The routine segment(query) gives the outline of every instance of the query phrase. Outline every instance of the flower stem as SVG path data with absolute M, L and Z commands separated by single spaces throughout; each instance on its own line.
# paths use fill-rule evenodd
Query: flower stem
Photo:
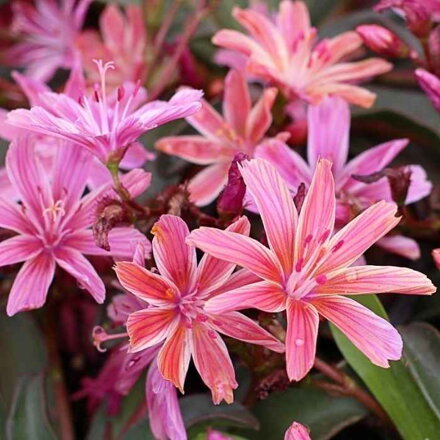
M 362 388 L 348 375 L 335 366 L 329 364 L 316 356 L 314 367 L 323 374 L 334 381 L 335 384 L 328 383 L 321 381 L 316 381 L 315 383 L 329 391 L 338 392 L 345 395 L 352 396 L 366 407 L 373 413 L 386 425 L 393 425 L 388 415 L 374 398 L 366 391 Z

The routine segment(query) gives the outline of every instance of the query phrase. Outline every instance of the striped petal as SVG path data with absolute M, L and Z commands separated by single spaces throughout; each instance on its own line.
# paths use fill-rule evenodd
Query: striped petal
M 286 352 L 286 366 L 289 379 L 297 381 L 301 380 L 309 371 L 312 367 L 315 359 L 319 320 L 319 315 L 315 308 L 311 305 L 301 301 L 290 299 L 287 302 L 287 307 L 286 311 L 287 315 Z

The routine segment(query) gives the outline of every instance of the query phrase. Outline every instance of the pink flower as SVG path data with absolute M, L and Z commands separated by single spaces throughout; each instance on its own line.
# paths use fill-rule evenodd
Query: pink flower
M 381 56 L 398 57 L 404 58 L 408 56 L 410 51 L 408 45 L 403 42 L 395 33 L 384 27 L 379 25 L 372 24 L 370 25 L 361 25 L 356 27 L 356 31 L 361 37 L 364 43 L 367 47 Z
M 13 72 L 12 75 L 26 96 L 31 106 L 39 106 L 51 110 L 47 103 L 47 95 L 53 95 L 49 87 L 43 82 L 25 76 L 17 72 Z M 124 156 L 119 165 L 120 169 L 127 170 L 143 167 L 148 159 L 154 159 L 154 155 L 146 150 L 140 142 L 133 142 L 126 150 Z M 44 161 L 47 167 L 51 167 L 57 151 L 59 140 L 51 135 L 43 135 L 38 133 L 34 133 L 35 139 L 35 151 Z M 87 92 L 85 80 L 80 63 L 76 63 L 71 70 L 69 77 L 64 88 L 64 94 L 75 100 L 77 100 Z M 108 169 L 96 156 L 90 155 L 91 162 L 88 183 L 89 187 L 93 188 L 97 188 L 103 184 L 107 183 L 112 179 Z M 26 129 L 9 125 L 6 121 L 2 123 L 4 127 L 2 131 L 1 116 L 0 118 L 0 135 L 8 136 L 10 140 L 22 135 Z M 146 90 L 139 87 L 136 96 L 132 103 L 133 107 L 139 106 L 146 101 L 147 94 Z M 111 94 L 108 103 L 113 112 L 120 103 L 117 99 L 116 94 Z M 122 87 L 126 91 L 128 95 L 134 91 L 136 87 L 133 83 L 125 82 Z
M 423 69 L 419 68 L 420 69 L 416 69 L 415 74 L 420 86 L 426 94 L 433 104 L 436 110 L 440 112 L 440 79 L 433 74 Z
M 99 81 L 92 59 L 102 59 L 107 62 L 113 60 L 116 66 L 114 70 L 108 74 L 108 84 L 116 86 L 126 81 L 135 82 L 139 81 L 144 82 L 146 59 L 146 45 L 145 26 L 143 20 L 143 13 L 140 6 L 133 4 L 125 5 L 124 14 L 116 4 L 109 4 L 100 15 L 100 36 L 98 32 L 93 30 L 85 30 L 78 39 L 78 45 L 82 54 L 83 62 L 88 74 L 94 81 Z
M 85 16 L 91 0 L 63 0 L 59 2 L 55 0 L 36 0 L 34 5 L 30 2 L 22 0 L 12 2 L 14 16 L 13 21 L 13 28 L 20 40 L 17 44 L 7 51 L 6 57 L 12 64 L 25 67 L 25 72 L 28 76 L 45 81 L 50 80 L 58 68 L 71 68 L 74 62 L 76 48 L 75 41 L 83 24 Z
M 301 424 L 297 422 L 293 422 L 291 426 L 288 429 L 285 434 L 284 440 L 311 440 L 311 439 L 308 428 Z
M 316 30 L 310 26 L 310 19 L 306 5 L 301 1 L 284 0 L 280 4 L 278 15 L 272 20 L 264 14 L 250 9 L 244 10 L 234 7 L 233 16 L 248 32 L 250 37 L 234 30 L 222 30 L 213 36 L 214 44 L 238 52 L 247 58 L 246 71 L 251 75 L 279 86 L 290 99 L 298 97 L 316 105 L 325 97 L 331 94 L 340 96 L 352 103 L 368 108 L 374 103 L 375 95 L 365 89 L 352 84 L 389 71 L 393 66 L 382 59 L 373 58 L 356 62 L 346 62 L 347 57 L 352 56 L 362 46 L 362 40 L 356 32 L 346 32 L 337 37 L 316 42 Z
M 425 275 L 407 268 L 388 266 L 350 266 L 376 241 L 397 225 L 396 205 L 382 201 L 370 207 L 333 236 L 336 206 L 334 181 L 330 161 L 322 158 L 317 164 L 315 173 L 299 215 L 295 207 L 288 186 L 272 165 L 260 158 L 240 164 L 244 180 L 262 218 L 269 248 L 251 238 L 233 232 L 204 227 L 192 232 L 187 242 L 200 248 L 209 255 L 242 266 L 263 280 L 237 288 L 209 299 L 205 308 L 210 313 L 223 313 L 252 307 L 271 313 L 286 310 L 287 316 L 286 345 L 287 374 L 291 380 L 301 380 L 313 366 L 320 315 L 332 322 L 375 364 L 382 367 L 389 367 L 388 361 L 400 359 L 402 350 L 401 336 L 389 323 L 346 295 L 394 292 L 424 295 L 434 293 L 435 287 Z
M 123 287 L 146 303 L 145 309 L 132 313 L 127 320 L 127 329 L 130 339 L 131 352 L 136 352 L 146 349 L 164 341 L 157 358 L 159 370 L 165 379 L 171 382 L 183 392 L 184 382 L 191 357 L 203 381 L 211 390 L 214 403 L 218 403 L 223 399 L 230 403 L 233 399 L 233 391 L 237 386 L 234 369 L 225 344 L 221 338 L 219 332 L 231 337 L 248 342 L 262 345 L 279 352 L 284 352 L 283 344 L 244 315 L 235 312 L 218 314 L 205 312 L 205 302 L 230 286 L 240 286 L 256 278 L 246 272 L 238 272 L 231 276 L 236 264 L 223 262 L 209 256 L 204 256 L 197 267 L 195 249 L 186 245 L 185 240 L 189 234 L 188 228 L 181 218 L 170 215 L 163 215 L 153 228 L 153 250 L 154 258 L 160 274 L 148 271 L 136 263 L 124 262 L 117 263 L 115 269 L 119 280 Z M 236 235 L 249 234 L 250 225 L 246 218 L 241 218 L 227 229 Z
M 84 289 L 88 291 L 98 303 L 102 303 L 105 295 L 104 284 L 90 263 L 83 255 L 112 255 L 122 258 L 130 257 L 133 253 L 135 244 L 140 240 L 147 240 L 137 229 L 126 227 L 113 229 L 110 234 L 111 254 L 96 246 L 90 227 L 94 221 L 94 212 L 98 198 L 115 195 L 110 184 L 81 198 L 88 174 L 88 166 L 81 150 L 72 146 L 61 146 L 51 173 L 47 174 L 36 156 L 28 139 L 20 138 L 10 145 L 6 159 L 6 165 L 8 176 L 20 196 L 21 204 L 16 204 L 4 199 L 0 199 L 0 227 L 14 231 L 17 235 L 0 243 L 0 267 L 24 261 L 11 289 L 7 306 L 7 315 L 12 315 L 20 311 L 38 308 L 44 304 L 57 265 L 72 275 Z M 134 170 L 123 178 L 126 186 L 134 197 L 149 185 L 150 175 L 141 170 Z
M 178 156 L 193 163 L 209 166 L 199 173 L 190 181 L 189 188 L 192 200 L 199 206 L 207 205 L 217 197 L 227 181 L 228 171 L 232 161 L 237 153 L 244 153 L 252 157 L 257 146 L 262 140 L 272 121 L 271 109 L 277 93 L 276 89 L 272 88 L 265 89 L 259 101 L 252 107 L 249 91 L 244 76 L 236 71 L 230 71 L 225 80 L 225 87 L 223 103 L 223 117 L 207 102 L 202 99 L 202 110 L 186 119 L 201 135 L 176 136 L 162 138 L 156 144 L 156 148 L 166 153 Z
M 119 164 L 126 151 L 138 138 L 143 133 L 167 122 L 194 114 L 200 107 L 201 92 L 190 89 L 183 90 L 175 94 L 168 102 L 162 101 L 155 101 L 142 105 L 139 109 L 135 106 L 137 102 L 138 86 L 128 93 L 122 86 L 111 95 L 107 96 L 105 75 L 107 70 L 115 68 L 111 62 L 104 65 L 101 60 L 97 62 L 101 80 L 101 84 L 95 86 L 94 99 L 83 95 L 78 101 L 65 94 L 45 93 L 38 98 L 45 105 L 35 106 L 29 110 L 19 109 L 9 113 L 8 120 L 10 124 L 44 134 L 66 139 L 85 148 L 106 164 Z
M 368 175 L 380 171 L 388 165 L 409 142 L 405 139 L 392 140 L 367 150 L 348 162 L 350 118 L 349 106 L 344 100 L 335 97 L 326 99 L 319 106 L 310 106 L 308 110 L 308 127 L 309 131 L 307 153 L 308 163 L 304 161 L 300 155 L 281 142 L 273 140 L 263 143 L 258 147 L 256 155 L 272 163 L 277 169 L 293 193 L 303 181 L 309 187 L 319 158 L 325 158 L 333 162 L 332 172 L 334 176 L 337 199 L 337 209 L 336 218 L 339 224 L 345 224 L 355 214 L 380 200 L 393 201 L 388 180 L 384 177 L 373 183 L 367 184 L 354 179 L 352 175 Z M 426 173 L 420 165 L 410 165 L 411 180 L 406 200 L 407 204 L 420 200 L 431 192 L 432 184 L 427 179 Z M 406 237 L 395 236 L 387 237 L 380 241 L 388 249 L 412 259 L 419 258 L 420 252 L 416 242 Z

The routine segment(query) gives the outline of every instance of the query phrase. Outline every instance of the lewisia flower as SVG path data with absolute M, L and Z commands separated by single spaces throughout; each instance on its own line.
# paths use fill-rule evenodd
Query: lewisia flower
M 88 161 L 84 159 L 84 151 L 73 146 L 61 146 L 51 173 L 45 172 L 40 160 L 35 156 L 32 146 L 27 139 L 21 138 L 10 144 L 6 159 L 6 165 L 8 176 L 20 196 L 21 204 L 16 204 L 4 199 L 0 198 L 0 226 L 18 234 L 0 243 L 0 267 L 24 261 L 11 289 L 7 306 L 7 315 L 12 315 L 20 311 L 38 308 L 44 304 L 57 265 L 72 275 L 84 289 L 88 291 L 98 303 L 102 303 L 105 295 L 104 284 L 90 263 L 83 255 L 112 255 L 122 258 L 130 257 L 134 251 L 134 244 L 140 241 L 146 242 L 145 238 L 137 229 L 126 227 L 113 229 L 110 233 L 111 254 L 96 246 L 91 228 L 97 201 L 102 197 L 115 195 L 110 184 L 81 198 L 88 175 Z M 150 176 L 142 170 L 134 170 L 122 178 L 126 187 L 134 197 L 149 185 Z
M 316 41 L 316 29 L 310 26 L 310 18 L 306 5 L 301 1 L 284 0 L 280 4 L 279 11 L 274 21 L 263 13 L 250 9 L 233 8 L 233 16 L 249 32 L 249 37 L 235 30 L 222 30 L 213 36 L 213 43 L 246 56 L 246 71 L 251 75 L 280 87 L 289 98 L 300 98 L 316 105 L 325 97 L 331 94 L 340 96 L 349 102 L 364 107 L 370 107 L 375 99 L 375 95 L 365 89 L 352 84 L 389 71 L 393 66 L 384 60 L 376 58 L 355 62 L 346 62 L 347 57 L 352 56 L 362 45 L 362 40 L 356 32 L 346 32 L 334 38 Z
M 271 111 L 277 92 L 275 88 L 266 88 L 259 100 L 252 108 L 250 95 L 244 76 L 237 71 L 231 70 L 225 80 L 225 84 L 223 104 L 223 117 L 206 101 L 202 99 L 202 109 L 186 119 L 190 124 L 202 134 L 200 135 L 177 136 L 161 138 L 156 144 L 156 148 L 168 154 L 176 155 L 193 163 L 209 166 L 196 175 L 189 183 L 189 189 L 192 201 L 201 206 L 208 204 L 216 198 L 226 183 L 229 169 L 232 161 L 236 154 L 243 153 L 252 156 L 257 146 L 262 140 L 272 121 Z
M 223 399 L 230 403 L 233 399 L 233 391 L 237 386 L 234 369 L 225 344 L 218 333 L 244 341 L 263 345 L 275 351 L 284 352 L 284 347 L 280 342 L 250 319 L 243 315 L 235 312 L 218 314 L 205 312 L 205 304 L 208 299 L 233 286 L 241 286 L 255 279 L 253 275 L 242 271 L 232 274 L 236 264 L 221 261 L 206 255 L 197 266 L 195 249 L 184 243 L 190 232 L 183 220 L 178 217 L 164 214 L 153 227 L 153 254 L 160 274 L 146 270 L 136 263 L 118 262 L 115 269 L 119 280 L 123 287 L 145 302 L 145 309 L 131 314 L 126 322 L 132 352 L 142 351 L 164 341 L 157 358 L 159 371 L 165 379 L 171 382 L 183 392 L 184 382 L 191 356 L 202 379 L 211 390 L 214 403 L 218 403 Z M 240 218 L 227 229 L 235 235 L 249 234 L 250 224 L 246 218 Z
M 89 406 L 92 411 L 104 398 L 109 412 L 112 416 L 118 412 L 121 398 L 129 393 L 144 371 L 148 369 L 146 377 L 145 392 L 151 430 L 156 439 L 186 440 L 186 433 L 178 401 L 177 391 L 173 384 L 163 378 L 158 369 L 156 358 L 161 344 L 131 354 L 128 350 L 128 344 L 122 343 L 112 349 L 112 353 L 96 378 L 85 378 L 82 383 L 83 387 L 79 392 L 75 393 L 75 398 L 87 397 Z M 125 325 L 130 314 L 144 308 L 145 303 L 128 293 L 115 296 L 107 310 L 108 315 L 116 326 Z M 98 327 L 94 331 L 95 343 L 101 351 L 100 344 L 106 340 L 114 339 L 127 336 L 127 333 L 107 335 L 102 328 Z M 145 262 L 143 246 L 137 246 L 135 254 L 135 261 Z
M 44 105 L 34 106 L 30 110 L 20 109 L 9 112 L 7 121 L 11 124 L 43 134 L 55 136 L 83 146 L 105 164 L 119 164 L 127 149 L 145 132 L 172 120 L 188 116 L 199 110 L 202 92 L 190 89 L 183 90 L 175 94 L 168 102 L 162 101 L 155 101 L 144 104 L 139 109 L 134 105 L 139 103 L 136 98 L 140 87 L 136 87 L 128 92 L 121 86 L 113 95 L 107 96 L 106 89 L 106 73 L 108 69 L 113 69 L 114 65 L 110 62 L 104 64 L 100 61 L 96 61 L 100 75 L 101 83 L 96 85 L 93 97 L 83 96 L 77 100 L 65 94 L 45 93 L 40 96 L 40 103 L 44 101 Z
M 301 380 L 312 367 L 314 362 L 320 315 L 332 322 L 375 364 L 382 367 L 389 367 L 388 361 L 400 359 L 402 350 L 402 339 L 391 324 L 346 295 L 394 292 L 409 294 L 428 295 L 436 290 L 426 275 L 407 268 L 388 266 L 351 266 L 371 245 L 399 223 L 400 219 L 396 215 L 396 205 L 382 201 L 370 207 L 333 236 L 336 206 L 334 181 L 330 160 L 320 159 L 299 215 L 287 185 L 272 165 L 260 158 L 241 163 L 241 171 L 249 192 L 253 198 L 263 221 L 269 248 L 251 238 L 233 232 L 204 227 L 192 232 L 186 243 L 199 247 L 210 256 L 238 264 L 260 277 L 262 281 L 236 288 L 208 300 L 205 307 L 208 312 L 218 314 L 252 307 L 268 312 L 287 312 L 286 349 L 287 371 L 290 380 Z
M 78 40 L 78 46 L 83 58 L 83 62 L 89 78 L 99 81 L 92 59 L 101 59 L 115 62 L 116 68 L 108 74 L 107 84 L 117 86 L 127 80 L 135 83 L 139 81 L 143 82 L 145 70 L 146 43 L 145 28 L 143 21 L 143 13 L 139 5 L 131 4 L 125 6 L 123 13 L 117 5 L 110 3 L 104 10 L 100 16 L 100 36 L 98 32 L 93 30 L 84 30 Z
M 339 224 L 345 224 L 358 213 L 380 200 L 393 201 L 388 179 L 383 177 L 375 182 L 368 184 L 352 178 L 353 175 L 370 175 L 383 170 L 408 144 L 408 139 L 398 139 L 381 144 L 365 151 L 348 162 L 350 119 L 349 105 L 339 97 L 325 99 L 319 106 L 308 106 L 308 140 L 307 153 L 308 163 L 298 154 L 281 141 L 266 141 L 257 148 L 256 156 L 267 160 L 275 166 L 293 193 L 302 182 L 310 186 L 319 157 L 333 161 L 332 171 L 334 176 L 337 199 L 337 208 L 336 219 Z M 432 184 L 427 179 L 426 173 L 420 165 L 410 165 L 411 179 L 406 200 L 407 204 L 420 200 L 431 192 Z M 387 237 L 378 242 L 386 249 L 413 259 L 419 258 L 420 251 L 416 241 L 406 237 L 396 235 Z
M 53 93 L 45 83 L 25 76 L 17 72 L 13 72 L 12 76 L 20 87 L 27 98 L 31 107 L 39 106 L 50 110 L 50 104 Z M 124 156 L 119 165 L 120 169 L 127 170 L 143 167 L 148 159 L 153 159 L 154 155 L 148 152 L 140 142 L 133 142 L 126 150 Z M 87 89 L 81 63 L 76 63 L 72 69 L 63 91 L 65 95 L 77 100 L 85 94 L 91 95 Z M 33 133 L 35 140 L 35 151 L 44 161 L 50 168 L 57 151 L 59 140 L 51 135 L 44 135 L 37 133 Z M 105 165 L 95 156 L 89 154 L 91 161 L 88 182 L 89 187 L 96 188 L 112 179 Z M 0 113 L 0 137 L 9 137 L 9 141 L 23 134 L 24 129 L 20 127 L 13 127 L 6 122 L 2 124 L 2 118 Z M 137 93 L 132 103 L 133 108 L 137 107 L 146 101 L 147 94 L 145 89 L 139 87 Z M 116 111 L 116 107 L 120 105 L 116 92 L 110 95 L 107 103 L 112 111 Z M 136 84 L 129 82 L 124 82 L 122 87 L 128 97 L 136 88 Z
M 7 51 L 6 55 L 11 64 L 25 67 L 26 75 L 45 81 L 50 80 L 58 68 L 71 68 L 74 63 L 76 48 L 75 41 L 83 24 L 85 16 L 91 0 L 63 0 L 59 2 L 55 0 L 35 0 L 34 5 L 30 2 L 23 0 L 15 0 L 12 5 L 14 15 L 13 20 L 13 29 L 21 41 Z

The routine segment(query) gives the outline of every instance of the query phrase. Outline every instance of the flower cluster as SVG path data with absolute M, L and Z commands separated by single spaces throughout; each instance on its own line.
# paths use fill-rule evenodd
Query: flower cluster
M 434 188 L 423 166 L 398 156 L 415 140 L 405 133 L 373 131 L 383 142 L 369 149 L 364 135 L 376 94 L 360 84 L 392 71 L 393 65 L 384 58 L 364 58 L 367 51 L 417 64 L 414 74 L 424 92 L 440 112 L 440 47 L 439 6 L 436 1 L 382 0 L 376 6 L 377 12 L 389 8 L 399 12 L 413 35 L 423 41 L 424 55 L 384 26 L 366 23 L 332 38 L 319 39 L 304 1 L 281 0 L 276 14 L 261 4 L 245 9 L 233 8 L 232 16 L 244 29 L 218 29 L 211 41 L 220 48 L 216 57 L 231 68 L 223 79 L 208 76 L 188 44 L 202 18 L 211 10 L 204 2 L 197 2 L 179 37 L 168 42 L 181 2 L 173 2 L 167 16 L 154 1 L 122 8 L 113 3 L 103 8 L 97 29 L 83 28 L 91 0 L 20 0 L 12 4 L 11 42 L 5 50 L 5 61 L 24 70 L 11 72 L 19 102 L 29 101 L 18 109 L 11 105 L 0 111 L 0 136 L 9 143 L 4 166 L 0 171 L 0 268 L 6 268 L 7 316 L 44 307 L 74 321 L 70 300 L 85 290 L 91 295 L 74 327 L 96 320 L 91 338 L 99 352 L 110 351 L 96 377 L 83 377 L 73 397 L 86 400 L 90 415 L 102 408 L 112 417 L 120 413 L 122 404 L 146 371 L 144 404 L 131 415 L 133 423 L 146 412 L 154 439 L 186 440 L 188 427 L 180 405 L 180 393 L 209 389 L 213 404 L 233 403 L 239 383 L 238 367 L 248 370 L 251 384 L 244 403 L 252 408 L 262 382 L 272 380 L 265 393 L 292 387 L 321 365 L 317 345 L 324 320 L 332 324 L 374 365 L 387 368 L 402 357 L 403 341 L 395 326 L 356 300 L 362 294 L 432 295 L 436 289 L 425 273 L 406 267 L 423 255 L 418 238 L 437 234 L 438 219 L 423 219 L 422 205 Z M 282 429 L 287 440 L 310 440 L 309 428 L 295 421 Z M 369 248 L 384 258 L 396 264 L 370 264 Z M 209 426 L 206 439 L 233 439 Z M 293 148 L 307 135 L 304 153 Z M 69 70 L 64 83 L 57 75 L 59 68 Z M 93 308 L 107 300 L 104 314 Z M 440 267 L 440 248 L 431 252 Z M 361 115 L 352 123 L 352 110 Z M 204 91 L 189 87 L 198 83 Z

